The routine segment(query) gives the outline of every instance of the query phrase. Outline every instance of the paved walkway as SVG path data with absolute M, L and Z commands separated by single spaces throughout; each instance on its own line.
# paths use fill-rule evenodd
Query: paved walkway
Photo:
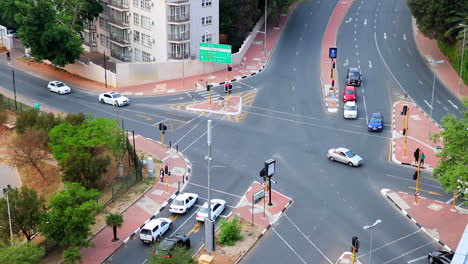
M 112 228 L 104 226 L 90 241 L 96 245 L 94 248 L 85 248 L 81 249 L 81 256 L 84 264 L 101 263 L 105 260 L 127 242 L 129 237 L 135 235 L 147 220 L 156 216 L 159 212 L 178 192 L 178 185 L 182 188 L 185 181 L 184 177 L 188 177 L 189 165 L 183 156 L 175 150 L 163 146 L 158 142 L 136 135 L 135 140 L 136 147 L 152 155 L 154 159 L 162 160 L 162 164 L 168 164 L 171 174 L 169 178 L 168 184 L 159 182 L 153 186 L 121 213 L 124 219 L 124 223 L 118 231 L 119 241 L 112 242 L 113 234 Z M 128 139 L 133 140 L 131 134 Z M 159 171 L 155 173 L 159 178 Z
M 415 158 L 413 154 L 418 147 L 425 155 L 424 163 L 421 164 L 423 168 L 431 170 L 437 166 L 441 158 L 436 155 L 436 146 L 442 146 L 441 142 L 436 144 L 428 138 L 431 133 L 437 133 L 441 132 L 441 128 L 426 115 L 421 109 L 411 102 L 400 100 L 394 104 L 393 109 L 393 128 L 392 126 L 393 142 L 392 146 L 393 148 L 392 161 L 405 165 L 417 166 Z M 408 106 L 408 128 L 406 150 L 406 156 L 405 153 L 405 137 L 403 134 L 405 119 L 401 113 L 404 105 Z
M 386 189 L 382 189 L 382 194 L 395 204 L 400 211 L 431 237 L 438 242 L 448 250 L 455 250 L 458 244 L 468 222 L 468 211 L 464 209 L 457 207 L 454 208 L 453 205 L 423 197 L 419 197 L 418 203 L 416 203 L 414 195 L 403 192 L 399 192 Z

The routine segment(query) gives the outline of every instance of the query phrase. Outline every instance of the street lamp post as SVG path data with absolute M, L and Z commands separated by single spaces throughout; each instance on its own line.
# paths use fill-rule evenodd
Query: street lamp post
M 369 260 L 369 264 L 371 264 L 372 248 L 372 231 L 373 227 L 374 227 L 382 222 L 382 220 L 378 219 L 371 225 L 367 226 L 364 226 L 363 229 L 365 230 L 370 229 L 370 243 Z
M 9 198 L 8 193 L 11 189 L 11 186 L 9 185 L 8 185 L 2 189 L 2 190 L 6 197 L 7 203 L 9 222 L 10 232 L 10 236 L 11 246 L 13 246 L 13 234 L 12 229 L 11 216 L 9 202 Z
M 431 134 L 432 125 L 432 121 L 433 105 L 434 98 L 435 84 L 435 78 L 436 78 L 434 70 L 433 71 L 433 83 L 432 88 L 431 105 L 430 110 L 429 127 L 429 137 Z M 439 64 L 444 62 L 444 60 L 438 60 L 440 61 L 435 61 L 435 63 Z
M 462 46 L 462 53 L 460 65 L 460 73 L 459 80 L 458 91 L 458 95 L 461 96 L 461 87 L 462 81 L 463 65 L 464 53 L 465 45 L 466 29 L 467 25 L 463 24 L 459 24 L 459 25 L 464 27 L 463 41 Z

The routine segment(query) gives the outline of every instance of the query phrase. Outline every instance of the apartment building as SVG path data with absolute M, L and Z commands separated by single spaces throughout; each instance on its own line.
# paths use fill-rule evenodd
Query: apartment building
M 163 62 L 172 60 L 193 59 L 199 59 L 199 42 L 219 43 L 219 0 L 99 0 L 105 9 L 97 19 L 86 24 L 83 36 L 83 44 L 86 51 L 105 53 L 117 62 Z

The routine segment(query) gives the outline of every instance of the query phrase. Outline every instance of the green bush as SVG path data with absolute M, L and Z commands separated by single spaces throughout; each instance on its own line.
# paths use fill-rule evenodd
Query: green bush
M 1 111 L 0 114 L 0 125 L 6 122 L 6 121 L 8 117 L 7 113 L 5 112 L 7 111 Z
M 452 66 L 459 75 L 460 73 L 461 53 L 460 46 L 462 45 L 457 45 L 456 41 L 455 43 L 450 43 L 442 41 L 438 41 L 437 40 L 439 49 L 441 50 L 444 55 L 448 57 L 452 65 Z M 462 79 L 465 84 L 468 84 L 468 51 L 466 48 L 465 51 L 463 62 L 463 74 Z
M 222 245 L 226 245 L 230 246 L 234 245 L 236 241 L 244 239 L 240 233 L 241 231 L 241 226 L 237 217 L 235 217 L 230 221 L 228 221 L 224 219 L 221 220 L 220 225 L 220 231 L 217 242 Z

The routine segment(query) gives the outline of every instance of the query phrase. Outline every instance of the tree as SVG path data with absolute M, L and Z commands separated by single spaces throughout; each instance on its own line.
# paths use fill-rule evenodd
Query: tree
M 39 173 L 44 180 L 47 180 L 43 172 L 40 167 L 41 162 L 49 157 L 49 154 L 46 147 L 47 138 L 47 134 L 39 131 L 28 129 L 24 134 L 20 134 L 15 136 L 9 145 L 10 145 L 10 156 L 12 160 L 14 165 L 30 165 L 34 167 Z
M 10 238 L 9 219 L 11 219 L 12 230 L 14 234 L 22 234 L 29 242 L 37 232 L 40 220 L 40 216 L 44 209 L 44 200 L 38 196 L 36 191 L 23 186 L 19 189 L 15 188 L 9 190 L 8 195 L 10 210 L 10 216 L 9 218 L 6 198 L 0 198 L 0 235 L 4 241 L 8 241 Z
M 119 239 L 117 236 L 117 228 L 122 226 L 122 225 L 124 221 L 122 215 L 118 214 L 112 214 L 112 213 L 106 216 L 106 225 L 111 226 L 112 226 L 113 230 L 113 236 L 114 234 L 113 242 L 119 240 Z
M 77 247 L 70 247 L 64 251 L 63 254 L 64 263 L 67 264 L 73 264 L 82 259 L 81 255 L 80 254 L 80 249 Z
M 219 235 L 217 241 L 219 243 L 222 245 L 226 245 L 233 246 L 237 240 L 241 240 L 243 238 L 240 232 L 242 230 L 241 226 L 237 217 L 235 217 L 230 221 L 228 221 L 224 219 L 221 220 L 220 225 L 220 230 Z
M 89 190 L 77 183 L 65 183 L 64 189 L 53 196 L 50 202 L 48 211 L 41 216 L 41 221 L 39 229 L 46 239 L 56 241 L 60 246 L 67 247 L 71 246 L 86 247 L 93 245 L 86 239 L 91 235 L 90 226 L 95 224 L 94 213 L 101 208 L 97 202 L 100 192 L 94 189 Z
M 197 264 L 196 260 L 191 257 L 191 250 L 184 247 L 177 247 L 172 251 L 171 256 L 171 258 L 168 258 L 162 255 L 151 256 L 149 260 L 149 264 Z
M 22 112 L 16 120 L 16 130 L 19 134 L 23 134 L 29 129 L 31 129 L 39 131 L 43 131 L 47 133 L 54 127 L 62 122 L 62 118 L 60 116 L 56 117 L 51 113 L 45 113 L 36 111 L 31 109 L 27 111 Z
M 440 154 L 442 158 L 437 168 L 434 169 L 433 176 L 439 179 L 439 182 L 444 189 L 448 193 L 458 189 L 458 186 L 461 186 L 463 190 L 468 187 L 468 110 L 466 110 L 468 106 L 468 101 L 464 100 L 465 108 L 464 115 L 461 119 L 457 119 L 451 115 L 445 116 L 442 120 L 442 126 L 443 130 L 439 133 L 432 136 L 443 139 L 443 148 Z M 468 193 L 464 192 L 464 199 L 468 201 Z
M 6 264 L 35 264 L 40 262 L 45 255 L 45 249 L 44 247 L 30 242 L 22 243 L 19 242 L 14 244 L 14 246 L 9 246 L 3 245 L 0 249 L 0 257 L 1 263 Z
M 63 173 L 63 178 L 69 181 L 79 182 L 88 188 L 96 187 L 101 175 L 107 171 L 107 167 L 110 163 L 110 159 L 108 156 L 102 157 L 103 153 L 108 150 L 112 151 L 117 155 L 124 147 L 124 136 L 117 123 L 113 120 L 102 118 L 97 118 L 96 120 L 86 119 L 81 124 L 75 125 L 65 122 L 55 127 L 49 132 L 50 141 L 49 145 L 52 150 L 52 154 L 59 164 Z

